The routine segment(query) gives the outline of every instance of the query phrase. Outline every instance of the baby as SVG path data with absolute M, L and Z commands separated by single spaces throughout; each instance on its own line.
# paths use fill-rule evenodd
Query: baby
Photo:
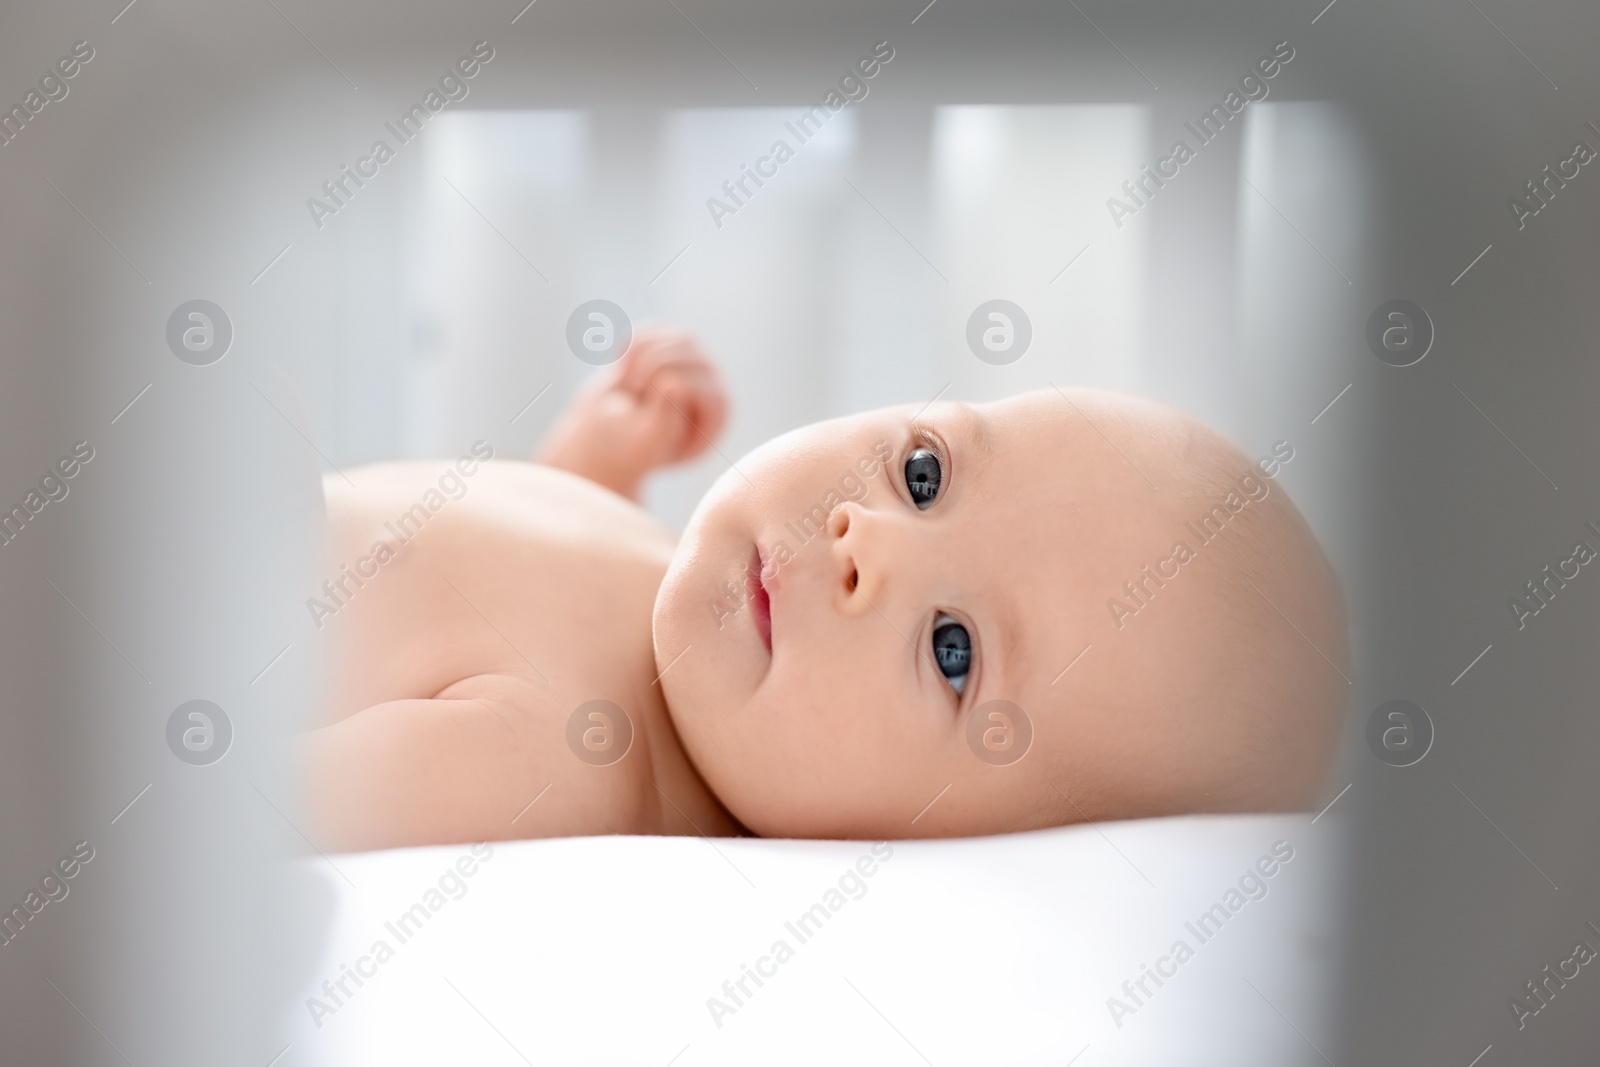
M 678 542 L 632 501 L 650 470 L 703 453 L 723 425 L 726 404 L 713 367 L 689 337 L 644 330 L 622 359 L 590 384 L 554 429 L 536 463 L 462 460 L 374 465 L 326 482 L 335 565 L 379 553 L 383 568 L 324 622 L 340 647 L 328 723 L 305 737 L 312 800 L 325 845 L 358 849 L 529 837 L 619 833 L 878 838 L 988 834 L 1096 820 L 1206 812 L 1306 810 L 1321 793 L 1347 694 L 1345 622 L 1336 580 L 1308 526 L 1272 477 L 1292 450 L 1254 462 L 1194 418 L 1154 402 L 1090 389 L 1044 390 L 986 404 L 902 405 L 798 428 L 741 457 L 711 486 Z M 391 523 L 434 490 L 444 468 L 465 488 L 401 541 Z

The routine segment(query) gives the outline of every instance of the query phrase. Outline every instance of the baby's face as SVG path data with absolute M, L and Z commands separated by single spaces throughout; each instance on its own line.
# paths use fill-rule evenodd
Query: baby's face
M 714 792 L 745 825 L 761 835 L 814 837 L 943 836 L 1008 831 L 1092 818 L 1186 810 L 1202 804 L 1207 777 L 1192 766 L 1209 745 L 1206 731 L 1171 704 L 1145 653 L 1182 648 L 1203 578 L 1171 591 L 1168 620 L 1149 622 L 1145 639 L 1121 632 L 1105 603 L 1144 562 L 1166 554 L 1183 521 L 1107 439 L 1120 439 L 1127 454 L 1160 445 L 1167 409 L 1097 393 L 1050 391 L 977 406 L 955 403 L 890 408 L 804 427 L 760 446 L 719 479 L 693 516 L 656 601 L 655 642 L 665 695 L 686 749 Z

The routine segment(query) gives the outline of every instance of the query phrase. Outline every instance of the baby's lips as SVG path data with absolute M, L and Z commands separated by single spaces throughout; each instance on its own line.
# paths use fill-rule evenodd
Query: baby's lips
M 772 630 L 771 597 L 767 583 L 771 577 L 765 574 L 764 558 L 759 546 L 755 546 L 747 571 L 746 583 L 752 624 L 770 654 L 772 650 Z

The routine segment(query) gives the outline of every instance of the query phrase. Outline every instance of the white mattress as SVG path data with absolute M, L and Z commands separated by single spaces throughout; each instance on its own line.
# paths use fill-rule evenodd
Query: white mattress
M 1313 825 L 1307 816 L 1238 816 L 1151 820 L 952 841 L 896 842 L 849 878 L 871 843 L 609 837 L 500 844 L 449 877 L 467 847 L 412 849 L 305 861 L 298 874 L 316 884 L 330 923 L 324 952 L 283 1024 L 288 1049 L 279 1064 L 476 1065 L 934 1064 L 1078 1064 L 1286 1065 L 1324 1062 L 1314 1045 L 1328 1052 L 1337 929 L 1331 889 L 1344 865 L 1334 815 Z M 1227 893 L 1279 841 L 1294 853 L 1249 893 Z M 1171 976 L 1128 994 L 1122 986 L 1158 964 Z M 1190 924 L 1217 903 L 1228 916 L 1197 932 Z M 358 965 L 367 978 L 322 990 Z M 733 985 L 757 963 L 769 977 Z M 1193 954 L 1181 962 L 1170 952 L 1181 939 Z M 805 928 L 795 921 L 818 903 L 822 908 Z M 401 915 L 420 904 L 409 927 L 396 926 Z M 371 953 L 380 941 L 393 953 L 381 961 Z

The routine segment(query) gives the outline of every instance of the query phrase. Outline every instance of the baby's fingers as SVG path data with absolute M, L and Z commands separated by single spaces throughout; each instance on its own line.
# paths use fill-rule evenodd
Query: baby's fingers
M 616 385 L 636 393 L 643 393 L 657 374 L 676 366 L 710 366 L 710 359 L 694 338 L 689 334 L 659 327 L 647 327 L 637 332 L 617 368 Z
M 714 365 L 708 364 L 677 368 L 671 373 L 680 374 L 688 388 L 692 410 L 686 408 L 686 412 L 701 435 L 709 442 L 714 442 L 720 437 L 726 422 L 728 410 L 728 397 Z
M 683 438 L 681 451 L 669 461 L 676 462 L 693 458 L 710 446 L 719 436 L 726 422 L 727 400 L 719 379 L 709 366 L 679 366 L 658 375 L 652 385 L 672 406 L 690 431 L 690 436 Z

